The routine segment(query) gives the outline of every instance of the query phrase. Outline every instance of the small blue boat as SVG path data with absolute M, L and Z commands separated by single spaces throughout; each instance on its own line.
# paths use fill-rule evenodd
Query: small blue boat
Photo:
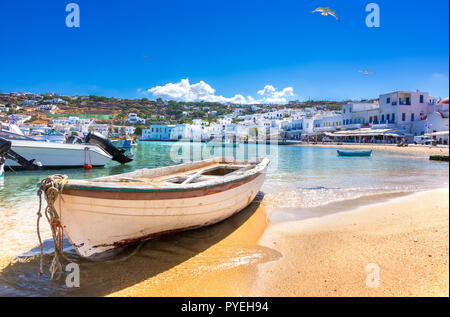
M 337 150 L 338 155 L 341 156 L 371 156 L 372 152 L 372 150 Z

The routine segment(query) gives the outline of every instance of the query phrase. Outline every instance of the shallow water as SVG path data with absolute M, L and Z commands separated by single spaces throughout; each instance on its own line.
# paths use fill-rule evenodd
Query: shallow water
M 83 274 L 89 275 L 89 282 L 80 290 L 70 290 L 64 287 L 62 282 L 48 282 L 48 276 L 37 278 L 39 251 L 37 247 L 36 216 L 38 201 L 36 194 L 36 184 L 43 178 L 52 174 L 66 174 L 72 178 L 90 178 L 127 172 L 141 168 L 152 168 L 180 163 L 180 159 L 196 160 L 215 155 L 235 156 L 239 159 L 251 159 L 258 155 L 270 157 L 271 162 L 260 197 L 272 222 L 312 217 L 347 209 L 358 204 L 365 204 L 388 197 L 426 189 L 448 186 L 448 164 L 401 154 L 375 151 L 373 157 L 338 157 L 334 148 L 258 145 L 240 145 L 236 148 L 216 146 L 212 147 L 197 143 L 141 142 L 135 151 L 135 160 L 126 166 L 112 163 L 107 167 L 86 171 L 82 169 L 45 171 L 8 172 L 0 184 L 0 269 L 5 267 L 0 274 L 0 295 L 103 295 L 141 281 L 165 271 L 203 253 L 236 231 L 254 213 L 256 201 L 243 212 L 230 219 L 211 227 L 187 232 L 148 242 L 131 258 L 111 264 L 95 264 L 79 259 L 67 241 L 65 250 L 78 262 L 82 262 Z M 196 270 L 208 272 L 268 261 L 278 256 L 275 251 L 258 248 L 256 242 L 251 246 L 236 245 L 214 255 L 209 254 L 203 262 L 194 265 Z M 45 253 L 52 251 L 51 235 L 47 224 L 42 220 L 42 235 L 45 241 Z M 141 270 L 141 274 L 122 283 L 118 277 L 130 267 Z M 152 269 L 147 268 L 148 261 L 152 262 Z M 132 247 L 127 252 L 133 252 L 136 247 Z M 125 252 L 116 259 L 127 256 Z M 18 257 L 20 261 L 10 259 Z

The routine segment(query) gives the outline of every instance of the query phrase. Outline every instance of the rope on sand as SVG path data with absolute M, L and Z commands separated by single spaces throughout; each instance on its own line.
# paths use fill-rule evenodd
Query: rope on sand
M 63 242 L 64 234 L 61 220 L 62 218 L 62 207 L 61 209 L 62 193 L 68 178 L 69 177 L 66 175 L 55 174 L 44 179 L 40 182 L 37 194 L 39 198 L 39 209 L 37 213 L 37 233 L 39 241 L 40 251 L 40 265 L 39 274 L 43 276 L 43 245 L 40 233 L 40 219 L 42 216 L 42 193 L 47 203 L 44 213 L 50 225 L 52 233 L 54 245 L 53 258 L 49 270 L 51 274 L 51 279 L 54 279 L 56 273 L 63 273 L 62 260 L 72 263 L 73 262 L 64 255 L 63 250 L 64 247 Z M 102 261 L 91 263 L 95 264 L 99 263 L 108 264 L 125 261 L 134 256 L 145 242 L 143 241 L 128 255 L 123 258 Z M 58 215 L 55 207 L 55 203 L 58 198 L 60 198 L 59 202 L 60 204 L 60 215 Z M 58 279 L 61 278 L 59 274 Z
M 39 198 L 39 209 L 37 215 L 37 231 L 40 247 L 40 269 L 39 274 L 43 275 L 43 246 L 40 234 L 39 222 L 42 215 L 41 211 L 42 203 L 42 193 L 47 203 L 44 213 L 50 225 L 53 237 L 54 247 L 53 258 L 49 270 L 51 274 L 51 279 L 53 279 L 56 273 L 63 273 L 62 263 L 62 259 L 72 263 L 63 253 L 64 241 L 63 243 L 64 234 L 61 222 L 62 213 L 59 217 L 54 204 L 59 197 L 61 203 L 62 195 L 61 195 L 68 177 L 67 175 L 55 174 L 57 175 L 50 176 L 44 179 L 40 182 L 37 194 Z

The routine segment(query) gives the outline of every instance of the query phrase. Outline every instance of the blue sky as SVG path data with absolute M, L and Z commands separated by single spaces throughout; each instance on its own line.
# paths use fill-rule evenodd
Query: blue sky
M 269 84 L 281 92 L 283 88 L 291 87 L 294 95 L 287 94 L 289 99 L 347 99 L 372 98 L 389 91 L 422 89 L 437 97 L 448 97 L 449 73 L 449 2 L 442 0 L 429 1 L 405 0 L 362 1 L 358 0 L 279 0 L 275 1 L 255 0 L 143 0 L 109 1 L 100 0 L 36 1 L 0 1 L 0 91 L 54 92 L 69 95 L 92 94 L 125 98 L 156 98 L 148 89 L 170 83 L 177 89 L 181 80 L 189 78 L 189 85 L 204 82 L 200 85 L 186 88 L 191 92 L 196 89 L 215 89 L 212 95 L 230 98 L 236 95 L 263 97 L 257 93 Z M 372 1 L 380 6 L 381 28 L 368 28 L 365 24 L 366 15 L 365 6 Z M 65 5 L 75 1 L 80 7 L 80 28 L 66 28 Z M 342 21 L 310 12 L 319 6 L 329 7 L 337 12 Z M 359 69 L 373 71 L 373 75 L 358 73 Z

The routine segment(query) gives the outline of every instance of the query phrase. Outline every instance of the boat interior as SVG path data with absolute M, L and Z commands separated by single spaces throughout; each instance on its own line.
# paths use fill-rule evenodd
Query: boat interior
M 139 170 L 129 173 L 112 176 L 103 177 L 95 179 L 87 180 L 90 183 L 106 185 L 109 184 L 120 184 L 120 186 L 152 185 L 158 187 L 173 186 L 193 184 L 219 181 L 225 177 L 232 176 L 239 176 L 254 169 L 261 161 L 259 160 L 256 162 L 219 161 L 217 159 L 213 160 L 203 161 L 153 169 L 145 169 Z

